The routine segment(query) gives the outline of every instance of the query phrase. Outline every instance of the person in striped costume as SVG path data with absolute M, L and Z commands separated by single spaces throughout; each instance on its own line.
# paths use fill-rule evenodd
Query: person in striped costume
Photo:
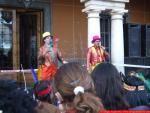
M 101 43 L 101 37 L 97 35 L 93 36 L 93 41 L 92 39 L 93 46 L 88 49 L 87 56 L 87 69 L 90 73 L 96 66 L 96 65 L 106 61 L 107 58 L 108 60 L 109 55 L 107 51 L 106 52 L 105 47 L 101 46 L 101 45 L 100 41 Z

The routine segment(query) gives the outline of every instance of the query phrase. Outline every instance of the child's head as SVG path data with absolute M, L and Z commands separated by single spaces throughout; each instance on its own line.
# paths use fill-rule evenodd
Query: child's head
M 34 89 L 34 93 L 36 98 L 41 101 L 46 101 L 50 103 L 52 103 L 53 93 L 53 88 L 51 84 L 50 85 L 50 81 L 39 81 L 39 82 L 35 84 Z
M 11 80 L 0 80 L 0 110 L 4 113 L 36 113 L 38 112 L 34 109 L 36 108 L 38 104 L 37 105 L 37 101 L 34 100 L 32 96 L 27 93 L 27 92 L 23 90 L 25 89 L 20 88 L 18 84 L 15 82 Z
M 113 64 L 109 63 L 102 63 L 98 65 L 97 65 L 91 74 L 91 75 L 93 79 L 97 95 L 101 98 L 106 109 L 115 109 L 125 107 L 123 108 L 128 108 L 127 102 L 125 101 L 123 97 L 124 95 L 124 91 L 123 84 L 120 74 L 117 69 Z

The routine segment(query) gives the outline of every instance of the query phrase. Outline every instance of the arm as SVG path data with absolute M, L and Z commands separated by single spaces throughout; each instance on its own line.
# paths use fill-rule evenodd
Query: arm
M 62 63 L 64 63 L 64 61 L 61 53 L 58 49 L 57 54 L 57 56 L 58 60 Z
M 105 50 L 104 51 L 105 57 L 109 57 L 109 53 Z
M 104 60 L 108 60 L 109 58 L 109 54 L 106 50 L 104 46 L 101 46 L 102 50 L 103 48 L 104 54 Z

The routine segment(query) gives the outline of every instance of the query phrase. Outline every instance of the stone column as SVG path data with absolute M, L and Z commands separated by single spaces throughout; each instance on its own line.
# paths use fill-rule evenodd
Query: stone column
M 124 45 L 123 30 L 123 14 L 124 14 L 123 12 L 115 11 L 116 12 L 111 12 L 111 61 L 113 64 L 123 65 L 124 63 Z M 123 73 L 124 73 L 124 67 L 118 66 L 116 65 L 117 69 Z
M 99 35 L 100 37 L 100 15 L 99 17 L 100 12 L 96 11 L 91 11 L 87 12 L 88 14 L 88 47 L 89 47 L 92 45 L 91 40 L 92 42 L 92 37 L 95 35 Z

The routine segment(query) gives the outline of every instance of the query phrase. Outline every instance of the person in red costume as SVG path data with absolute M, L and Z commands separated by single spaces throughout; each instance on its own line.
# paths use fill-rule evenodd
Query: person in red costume
M 61 53 L 58 49 L 56 43 L 57 45 L 58 39 L 59 38 L 56 38 L 50 35 L 50 32 L 44 32 L 42 38 L 42 45 L 39 50 L 38 57 L 38 63 L 40 67 L 41 65 L 41 78 L 38 79 L 43 80 L 49 80 L 53 78 L 57 70 L 57 68 L 61 65 L 59 64 L 63 64 L 63 62 L 64 62 L 62 58 Z
M 87 70 L 90 72 L 94 69 L 96 65 L 106 61 L 106 60 L 109 56 L 108 52 L 105 50 L 105 47 L 101 46 L 100 40 L 101 42 L 101 37 L 97 35 L 96 35 L 94 36 L 93 37 L 93 41 L 92 39 L 93 46 L 88 49 L 87 56 Z

